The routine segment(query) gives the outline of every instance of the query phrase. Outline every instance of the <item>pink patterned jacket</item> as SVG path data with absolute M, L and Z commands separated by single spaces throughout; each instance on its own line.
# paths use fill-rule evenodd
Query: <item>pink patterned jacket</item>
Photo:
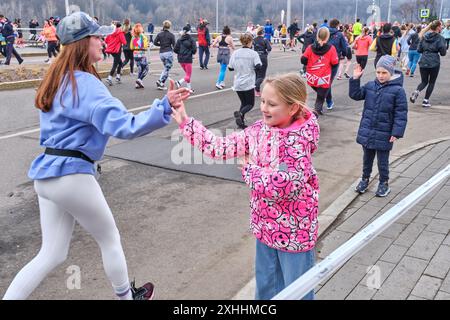
M 223 137 L 216 136 L 199 122 L 191 117 L 180 126 L 182 133 L 192 145 L 196 146 L 206 155 L 215 159 L 225 159 L 249 155 L 249 164 L 245 165 L 242 171 L 242 175 L 246 183 L 251 188 L 251 216 L 250 227 L 255 237 L 268 246 L 280 250 L 292 252 L 303 252 L 311 250 L 315 245 L 317 239 L 318 225 L 318 208 L 319 186 L 317 174 L 312 164 L 311 154 L 317 149 L 319 137 L 319 127 L 316 116 L 309 112 L 307 119 L 302 123 L 298 121 L 292 124 L 289 128 L 281 129 L 270 127 L 259 121 L 242 131 Z

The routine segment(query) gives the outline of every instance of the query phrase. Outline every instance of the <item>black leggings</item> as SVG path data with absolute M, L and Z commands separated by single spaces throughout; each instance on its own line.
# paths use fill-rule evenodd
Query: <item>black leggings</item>
M 121 51 L 117 52 L 119 53 L 112 53 L 113 59 L 114 57 L 113 64 L 112 69 L 111 69 L 110 74 L 111 78 L 113 76 L 117 67 L 117 74 L 121 74 L 121 70 L 123 66 L 123 64 L 121 58 Z
M 256 77 L 255 90 L 259 92 L 260 91 L 260 87 L 266 76 L 266 73 L 268 65 L 268 60 L 267 55 L 260 55 L 261 63 L 262 61 L 262 66 L 258 69 L 256 69 Z
M 331 88 L 312 87 L 311 87 L 317 94 L 316 100 L 315 103 L 315 111 L 320 112 L 322 112 L 323 104 L 325 100 L 330 89 Z
M 429 99 L 433 91 L 435 83 L 439 73 L 440 66 L 433 68 L 420 68 L 421 81 L 422 81 L 417 88 L 418 91 L 422 91 L 426 86 L 427 88 L 425 98 L 427 100 Z
M 254 107 L 255 100 L 255 96 L 254 89 L 250 89 L 252 90 L 244 91 L 237 91 L 238 96 L 241 102 L 240 111 L 242 115 L 242 117 Z
M 128 64 L 126 63 L 130 62 L 130 72 L 133 73 L 134 73 L 134 58 L 133 51 L 131 50 L 123 50 L 124 55 L 125 59 L 123 63 L 122 68 L 123 68 Z
M 360 65 L 362 69 L 366 69 L 365 68 L 367 64 L 368 58 L 368 56 L 356 56 L 356 60 L 359 65 Z
M 49 60 L 52 56 L 56 57 L 57 55 L 56 49 L 57 47 L 57 42 L 55 41 L 49 41 L 47 45 L 47 51 Z

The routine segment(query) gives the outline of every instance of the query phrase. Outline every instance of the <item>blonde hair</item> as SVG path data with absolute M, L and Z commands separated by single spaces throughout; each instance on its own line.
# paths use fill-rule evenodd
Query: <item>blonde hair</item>
M 167 29 L 166 30 L 170 29 L 172 24 L 171 23 L 169 20 L 165 20 L 163 23 L 163 29 Z
M 326 27 L 322 27 L 318 30 L 317 35 L 317 41 L 320 42 L 327 42 L 330 36 L 330 32 L 328 28 Z
M 295 73 L 288 73 L 265 78 L 263 85 L 264 86 L 268 84 L 272 86 L 276 91 L 278 96 L 285 104 L 289 105 L 297 104 L 299 105 L 299 109 L 297 113 L 293 115 L 294 120 L 295 119 L 305 118 L 308 112 L 308 108 L 306 105 L 307 95 L 307 91 L 306 84 L 302 77 Z
M 248 47 L 248 45 L 252 43 L 253 42 L 253 38 L 251 34 L 245 33 L 240 36 L 240 41 L 243 46 Z
M 133 26 L 133 30 L 132 32 L 135 37 L 139 37 L 144 31 L 143 27 L 141 23 L 136 23 L 134 27 Z

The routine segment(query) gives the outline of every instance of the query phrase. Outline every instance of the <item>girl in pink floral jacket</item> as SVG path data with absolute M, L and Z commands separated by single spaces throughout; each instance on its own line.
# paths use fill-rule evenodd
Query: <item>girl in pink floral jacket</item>
M 205 154 L 216 159 L 226 159 L 241 156 L 244 160 L 242 167 L 242 176 L 251 191 L 251 229 L 256 238 L 256 299 L 270 299 L 313 266 L 315 258 L 314 248 L 317 240 L 318 224 L 318 207 L 319 187 L 317 174 L 312 164 L 312 154 L 316 151 L 319 137 L 319 127 L 316 116 L 306 108 L 306 86 L 301 77 L 295 74 L 287 74 L 265 80 L 261 101 L 261 109 L 263 118 L 244 130 L 225 137 L 217 137 L 197 120 L 188 117 L 183 106 L 174 111 L 173 117 L 179 124 L 183 135 L 192 145 L 196 146 Z M 315 295 L 311 292 L 304 298 L 313 299 Z

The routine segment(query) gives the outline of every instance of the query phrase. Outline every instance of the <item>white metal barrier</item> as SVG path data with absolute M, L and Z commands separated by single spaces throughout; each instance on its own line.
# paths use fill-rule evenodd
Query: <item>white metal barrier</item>
M 297 300 L 301 299 L 321 282 L 338 269 L 355 254 L 386 229 L 399 218 L 423 198 L 433 190 L 450 175 L 450 163 L 447 167 L 438 173 L 390 209 L 380 217 L 359 232 L 319 263 L 309 270 L 281 292 L 271 299 L 276 300 Z

